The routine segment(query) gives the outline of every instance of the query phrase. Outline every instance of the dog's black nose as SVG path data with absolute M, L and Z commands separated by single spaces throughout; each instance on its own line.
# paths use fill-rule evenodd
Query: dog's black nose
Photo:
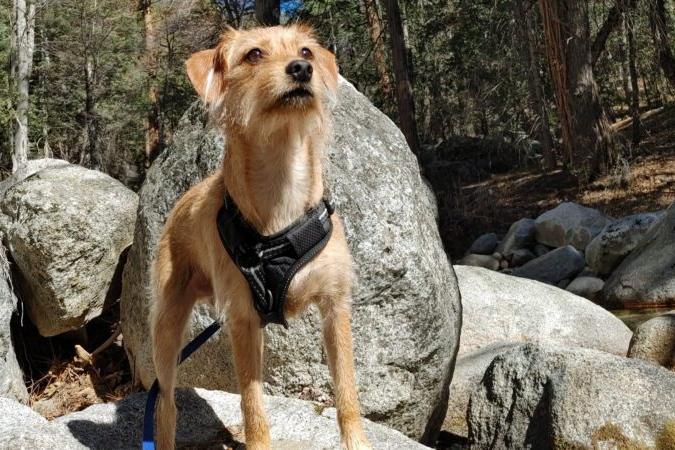
M 296 81 L 304 83 L 310 81 L 312 76 L 313 68 L 311 64 L 307 61 L 303 60 L 294 60 L 287 65 L 286 69 L 286 73 L 288 74 Z

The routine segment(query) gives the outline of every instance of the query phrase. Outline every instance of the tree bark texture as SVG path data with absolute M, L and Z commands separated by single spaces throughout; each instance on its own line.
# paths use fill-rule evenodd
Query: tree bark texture
M 144 31 L 144 42 L 145 52 L 144 59 L 147 77 L 147 87 L 148 109 L 146 119 L 145 158 L 145 168 L 149 167 L 155 159 L 162 152 L 164 145 L 164 140 L 158 80 L 158 75 L 160 52 L 158 33 L 157 26 L 152 0 L 139 0 L 139 9 L 142 16 Z
M 279 25 L 280 21 L 280 0 L 255 0 L 255 15 L 259 24 L 269 26 Z
M 636 62 L 637 54 L 633 21 L 630 15 L 626 11 L 624 21 L 628 47 L 628 62 L 631 87 L 631 96 L 630 109 L 632 120 L 632 141 L 634 146 L 639 145 L 641 137 L 641 127 L 639 107 L 639 97 L 638 74 Z
M 614 142 L 613 134 L 600 101 L 597 85 L 593 75 L 588 6 L 587 1 L 567 0 L 539 0 L 549 62 L 555 93 L 558 115 L 561 123 L 564 149 L 569 167 L 583 186 L 597 175 L 607 170 L 608 166 L 613 163 Z
M 396 92 L 399 120 L 399 125 L 411 149 L 416 155 L 420 156 L 420 147 L 415 116 L 415 106 L 411 80 L 410 77 L 409 64 L 400 10 L 398 0 L 385 0 L 385 5 L 389 27 L 390 41 L 392 56 L 392 61 L 396 86 Z
M 24 0 L 13 0 L 12 8 L 11 57 L 10 71 L 11 93 L 14 101 L 12 107 L 14 116 L 12 122 L 12 142 L 13 146 L 12 161 L 12 172 L 16 170 L 28 160 L 28 145 L 29 82 L 32 70 L 34 44 L 35 5 Z
M 379 81 L 380 89 L 385 99 L 389 98 L 391 94 L 391 81 L 383 44 L 384 38 L 377 0 L 363 0 L 363 4 L 366 17 L 368 21 L 370 38 L 373 48 L 372 52 L 374 64 L 379 76 Z
M 529 98 L 529 107 L 532 112 L 535 132 L 541 144 L 544 164 L 545 169 L 550 170 L 555 167 L 555 160 L 553 152 L 554 143 L 548 124 L 548 113 L 542 80 L 540 76 L 535 47 L 535 41 L 536 37 L 532 35 L 534 24 L 532 17 L 531 2 L 524 0 L 515 0 L 514 5 L 514 16 L 517 27 L 517 36 L 519 43 L 519 51 L 526 74 Z
M 671 85 L 675 87 L 675 59 L 671 50 L 668 38 L 669 26 L 669 19 L 666 12 L 664 0 L 649 0 L 649 11 L 650 27 L 658 60 L 662 70 Z

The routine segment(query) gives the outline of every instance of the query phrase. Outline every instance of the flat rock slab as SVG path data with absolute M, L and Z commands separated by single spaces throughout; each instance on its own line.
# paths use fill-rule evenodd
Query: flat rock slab
M 441 244 L 429 191 L 422 181 L 415 156 L 411 153 L 402 134 L 393 123 L 350 84 L 343 80 L 340 84 L 334 115 L 334 139 L 326 154 L 326 182 L 344 224 L 355 266 L 357 282 L 353 297 L 353 320 L 354 348 L 359 394 L 365 416 L 384 423 L 416 439 L 433 440 L 442 423 L 460 334 L 461 308 L 456 278 Z M 124 273 L 121 314 L 126 350 L 136 377 L 147 387 L 155 380 L 147 314 L 151 303 L 148 291 L 150 266 L 164 221 L 175 202 L 188 188 L 220 168 L 225 139 L 216 131 L 206 127 L 201 105 L 196 103 L 184 116 L 174 138 L 173 146 L 165 150 L 154 163 L 141 190 L 139 212 L 133 245 Z M 332 396 L 331 380 L 322 347 L 321 322 L 318 312 L 311 307 L 303 316 L 291 322 L 288 330 L 274 325 L 266 328 L 264 385 L 267 394 L 296 397 L 309 390 L 319 396 Z M 237 391 L 227 330 L 222 330 L 179 368 L 179 385 Z M 213 321 L 212 311 L 205 307 L 195 311 L 188 334 L 192 337 Z
M 590 349 L 568 349 L 557 346 L 543 346 L 528 344 L 497 355 L 489 366 L 478 388 L 472 393 L 468 417 L 469 425 L 469 437 L 473 448 L 512 449 L 519 448 L 546 449 L 615 448 L 637 449 L 644 448 L 672 449 L 675 443 L 675 373 L 640 360 L 621 357 Z
M 243 420 L 240 409 L 240 397 L 234 394 L 198 389 L 179 389 L 177 393 L 178 418 L 176 440 L 177 448 L 214 448 L 235 447 L 244 443 Z M 114 450 L 138 449 L 142 438 L 142 424 L 146 395 L 137 393 L 117 403 L 94 405 L 80 412 L 73 413 L 55 420 L 55 426 L 66 428 L 71 436 L 84 448 Z M 340 440 L 334 408 L 323 409 L 320 405 L 305 401 L 276 397 L 266 397 L 265 401 L 272 441 L 272 449 L 287 450 L 325 450 L 338 448 Z M 365 420 L 365 431 L 372 445 L 377 449 L 422 450 L 428 448 L 411 440 L 399 432 Z
M 104 173 L 69 164 L 57 164 L 50 159 L 47 168 L 41 169 L 7 189 L 0 205 L 3 215 L 1 227 L 16 267 L 23 300 L 27 307 L 28 315 L 42 336 L 52 336 L 76 329 L 101 314 L 107 303 L 117 300 L 120 291 L 121 271 L 120 259 L 132 240 L 138 202 L 138 196 L 119 182 Z

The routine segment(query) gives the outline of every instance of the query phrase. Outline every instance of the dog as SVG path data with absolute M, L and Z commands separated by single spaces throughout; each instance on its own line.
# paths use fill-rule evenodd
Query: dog
M 186 63 L 187 74 L 193 86 L 208 108 L 211 121 L 225 133 L 227 141 L 222 169 L 188 190 L 177 202 L 168 217 L 159 242 L 152 272 L 154 300 L 150 315 L 154 363 L 160 388 L 157 410 L 157 444 L 160 449 L 172 449 L 175 443 L 176 409 L 174 398 L 178 356 L 189 315 L 198 299 L 211 298 L 216 309 L 226 316 L 240 392 L 247 448 L 251 450 L 270 449 L 270 435 L 263 404 L 262 378 L 263 330 L 246 280 L 221 244 L 216 219 L 226 194 L 234 201 L 245 221 L 262 235 L 272 235 L 289 226 L 323 198 L 322 151 L 332 128 L 328 106 L 335 98 L 338 81 L 338 70 L 334 55 L 319 45 L 311 29 L 303 25 L 294 25 L 244 30 L 226 29 L 215 48 L 194 53 Z M 312 304 L 317 305 L 322 316 L 324 343 L 333 382 L 342 449 L 371 449 L 363 429 L 355 381 L 351 329 L 350 297 L 353 274 L 352 262 L 341 221 L 334 213 L 330 219 L 333 228 L 326 246 L 293 277 L 283 309 L 284 316 L 294 317 Z

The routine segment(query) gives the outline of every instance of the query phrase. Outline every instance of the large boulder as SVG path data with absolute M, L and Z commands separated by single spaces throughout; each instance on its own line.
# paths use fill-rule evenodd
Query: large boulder
M 467 413 L 471 394 L 480 383 L 488 366 L 496 356 L 518 346 L 519 344 L 499 342 L 487 346 L 458 358 L 450 387 L 447 413 L 443 423 L 442 430 L 464 438 L 468 437 Z
M 625 358 L 590 349 L 568 349 L 527 344 L 497 356 L 489 366 L 481 383 L 471 396 L 468 418 L 469 424 L 469 437 L 473 448 L 509 449 L 514 448 L 552 449 L 605 448 L 672 448 L 675 444 L 675 375 L 664 369 L 636 359 Z
M 7 244 L 17 268 L 22 300 L 27 307 L 28 315 L 43 336 L 52 336 L 78 328 L 99 315 L 107 305 L 119 297 L 123 254 L 132 241 L 138 198 L 136 194 L 108 175 L 75 165 L 59 164 L 54 167 L 50 162 L 50 167 L 41 170 L 8 188 L 0 206 L 3 215 L 2 226 Z
M 458 359 L 488 346 L 503 343 L 543 342 L 554 345 L 587 347 L 619 355 L 626 355 L 632 333 L 619 319 L 601 307 L 585 299 L 549 285 L 480 268 L 464 266 L 455 266 L 463 303 L 463 317 L 462 334 Z
M 0 449 L 13 449 L 50 450 L 54 449 L 65 450 L 83 450 L 87 448 L 71 435 L 67 427 L 63 425 L 48 421 L 28 407 L 10 399 L 0 397 L 0 437 Z M 109 448 L 104 445 L 97 448 Z
M 222 392 L 193 389 L 182 389 L 177 392 L 176 403 L 179 411 L 176 432 L 176 443 L 178 448 L 222 448 L 223 443 L 229 448 L 243 448 L 244 436 L 239 396 Z M 122 450 L 139 448 L 146 394 L 137 394 L 126 398 L 120 402 L 94 405 L 80 412 L 73 413 L 55 420 L 56 426 L 65 426 L 73 437 L 85 448 L 95 449 Z M 273 448 L 293 450 L 327 450 L 337 448 L 340 441 L 335 408 L 325 408 L 310 402 L 279 397 L 266 397 L 265 402 Z M 365 432 L 374 447 L 379 449 L 422 450 L 427 448 L 398 432 L 366 420 L 364 424 Z
M 513 275 L 520 277 L 531 279 L 550 284 L 557 285 L 562 281 L 572 279 L 584 269 L 585 263 L 584 255 L 571 245 L 563 246 L 531 260 L 513 271 Z
M 637 327 L 631 341 L 627 357 L 638 358 L 658 364 L 675 372 L 675 310 L 669 312 L 648 320 Z
M 619 308 L 626 307 L 657 306 L 675 305 L 675 203 L 667 209 L 664 216 L 644 237 L 640 243 L 622 262 L 615 270 L 607 281 L 603 289 L 604 302 L 607 306 Z
M 586 207 L 573 202 L 564 202 L 555 208 L 540 215 L 535 222 L 535 234 L 537 242 L 553 247 L 560 247 L 571 245 L 582 252 L 591 241 L 612 219 L 595 209 Z
M 611 273 L 627 254 L 633 251 L 651 228 L 664 213 L 645 213 L 630 216 L 611 222 L 592 240 L 586 249 L 586 257 L 587 263 L 594 272 L 601 275 L 607 275 Z
M 11 321 L 13 316 L 16 312 L 17 304 L 17 299 L 11 288 L 11 280 L 8 263 L 4 247 L 0 244 L 0 397 L 7 397 L 25 403 L 28 401 L 28 395 L 26 387 L 24 383 L 22 371 L 18 363 L 14 349 L 11 333 Z
M 395 428 L 414 438 L 430 440 L 440 428 L 447 403 L 447 390 L 452 374 L 460 331 L 461 309 L 456 279 L 441 245 L 430 199 L 419 174 L 419 168 L 400 131 L 348 82 L 341 81 L 335 111 L 335 138 L 327 153 L 326 164 L 327 184 L 345 225 L 358 280 L 353 297 L 353 328 L 357 377 L 362 409 L 366 416 Z M 125 269 L 121 311 L 126 349 L 136 377 L 147 387 L 154 379 L 147 317 L 151 300 L 148 295 L 149 269 L 163 224 L 171 208 L 180 195 L 206 175 L 218 170 L 223 150 L 223 140 L 215 130 L 207 130 L 200 106 L 195 104 L 183 117 L 172 146 L 154 162 L 142 190 L 134 243 Z M 313 307 L 286 330 L 272 325 L 266 329 L 266 368 L 264 379 L 266 393 L 296 396 L 309 389 L 320 397 L 332 393 L 330 377 L 321 342 L 321 325 L 318 313 Z M 235 391 L 236 385 L 226 332 L 220 332 L 190 358 L 179 370 L 179 385 Z M 194 311 L 188 335 L 193 336 L 213 320 L 207 307 Z
M 480 382 L 487 367 L 494 357 L 522 343 L 537 342 L 553 345 L 586 347 L 625 356 L 631 337 L 631 332 L 620 320 L 602 308 L 585 299 L 548 285 L 479 268 L 464 266 L 455 266 L 462 297 L 463 313 L 462 335 L 454 374 L 450 387 L 448 409 L 442 429 L 459 436 L 467 436 L 468 430 L 466 419 L 470 394 Z

